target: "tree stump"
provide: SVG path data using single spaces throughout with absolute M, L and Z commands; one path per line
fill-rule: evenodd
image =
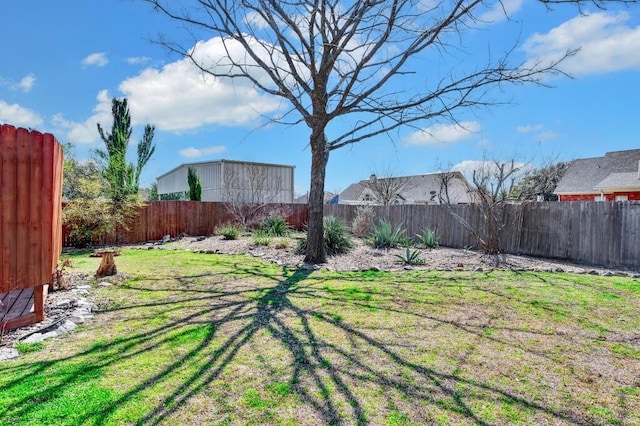
M 97 279 L 98 278 L 115 275 L 117 274 L 117 270 L 114 259 L 114 252 L 103 252 L 101 258 L 101 262 L 97 271 L 95 275 Z

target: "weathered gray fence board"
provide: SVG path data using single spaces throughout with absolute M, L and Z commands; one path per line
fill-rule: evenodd
M 502 243 L 505 252 L 510 253 L 571 260 L 576 262 L 613 267 L 640 268 L 640 202 L 571 202 L 565 203 L 549 202 L 504 206 Z M 394 226 L 403 225 L 410 237 L 427 229 L 436 230 L 443 246 L 460 248 L 477 244 L 471 235 L 453 216 L 447 206 L 427 205 L 403 205 L 399 206 L 373 206 L 374 217 L 388 219 Z M 476 205 L 455 205 L 450 208 L 477 230 L 483 227 L 482 214 Z M 326 205 L 324 214 L 339 217 L 350 224 L 355 216 L 357 206 L 337 205 Z

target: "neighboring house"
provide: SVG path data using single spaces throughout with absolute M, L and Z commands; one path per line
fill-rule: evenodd
M 188 168 L 194 166 L 202 185 L 202 201 L 249 203 L 292 203 L 294 192 L 294 172 L 295 166 L 227 160 L 222 159 L 214 161 L 183 164 L 156 178 L 158 195 L 188 192 L 189 188 L 187 180 Z
M 296 198 L 295 198 L 293 202 L 297 204 L 308 204 L 308 201 L 309 193 L 305 193 L 305 194 Z M 325 191 L 324 196 L 324 202 L 325 204 L 329 204 L 331 200 L 335 197 L 335 194 L 331 193 L 332 192 Z
M 352 184 L 337 196 L 337 204 L 350 204 L 354 205 L 367 204 L 385 204 L 380 201 L 380 197 L 375 188 L 393 189 L 393 194 L 390 194 L 388 204 L 394 205 L 405 204 L 443 204 L 447 198 L 451 204 L 467 204 L 472 202 L 472 190 L 463 175 L 459 172 L 445 172 L 401 177 L 378 178 L 375 174 L 368 179 Z M 443 190 L 443 181 L 448 181 L 448 192 Z
M 558 184 L 555 191 L 561 201 L 617 201 L 640 200 L 640 149 L 634 150 L 607 152 L 604 157 L 577 159 L 570 163 L 563 177 Z

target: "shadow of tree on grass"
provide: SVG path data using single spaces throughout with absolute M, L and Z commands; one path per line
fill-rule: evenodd
M 262 264 L 233 263 L 234 278 L 222 273 L 173 277 L 177 287 L 166 285 L 163 279 L 152 278 L 124 284 L 120 290 L 129 296 L 124 302 L 105 306 L 100 313 L 106 318 L 119 318 L 114 327 L 125 327 L 130 318 L 147 321 L 162 318 L 159 325 L 141 325 L 139 331 L 118 329 L 114 333 L 117 337 L 96 342 L 89 348 L 62 358 L 0 370 L 0 375 L 10 373 L 12 377 L 2 382 L 0 418 L 42 420 L 59 424 L 114 424 L 118 423 L 159 424 L 174 418 L 187 419 L 190 405 L 210 404 L 209 415 L 218 420 L 262 422 L 265 409 L 257 403 L 257 414 L 238 420 L 242 407 L 235 413 L 224 412 L 209 395 L 222 379 L 237 388 L 228 397 L 231 405 L 244 401 L 242 390 L 275 379 L 285 383 L 291 390 L 287 404 L 305 408 L 307 420 L 329 424 L 390 422 L 391 414 L 399 422 L 440 422 L 486 424 L 509 422 L 499 413 L 487 413 L 481 406 L 506 406 L 525 413 L 521 420 L 541 419 L 545 421 L 572 424 L 599 423 L 584 406 L 566 407 L 550 404 L 543 398 L 469 373 L 468 363 L 485 344 L 510 345 L 509 340 L 500 340 L 460 321 L 415 312 L 418 302 L 414 301 L 405 309 L 370 300 L 389 294 L 351 290 L 327 292 L 322 286 L 323 277 L 305 269 L 284 272 L 280 277 L 264 273 Z M 413 354 L 412 349 L 428 357 L 428 346 L 402 338 L 396 318 L 399 314 L 406 321 L 431 321 L 430 327 L 448 327 L 466 340 L 460 352 L 450 356 L 450 365 L 431 366 Z M 40 410 L 44 406 L 68 403 L 70 391 L 76 391 L 88 384 L 94 394 L 70 411 Z M 239 364 L 252 366 L 256 350 L 266 357 L 274 356 L 246 378 L 234 377 Z M 130 382 L 118 385 L 106 379 L 121 369 L 131 372 Z M 361 316 L 349 321 L 332 312 L 337 309 L 345 314 L 349 309 L 362 311 Z M 279 368 L 269 372 L 264 371 L 269 363 L 277 363 Z M 394 323 L 384 328 L 385 318 Z M 295 409 L 289 420 L 296 420 Z M 272 402 L 276 411 L 280 402 Z

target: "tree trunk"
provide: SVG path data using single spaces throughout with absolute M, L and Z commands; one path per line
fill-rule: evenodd
M 311 264 L 317 264 L 326 262 L 326 252 L 324 244 L 323 216 L 325 175 L 329 152 L 326 148 L 326 141 L 324 132 L 319 132 L 313 131 L 311 137 L 312 160 L 311 169 L 311 182 L 309 196 L 309 213 L 307 235 L 307 244 L 304 262 Z

